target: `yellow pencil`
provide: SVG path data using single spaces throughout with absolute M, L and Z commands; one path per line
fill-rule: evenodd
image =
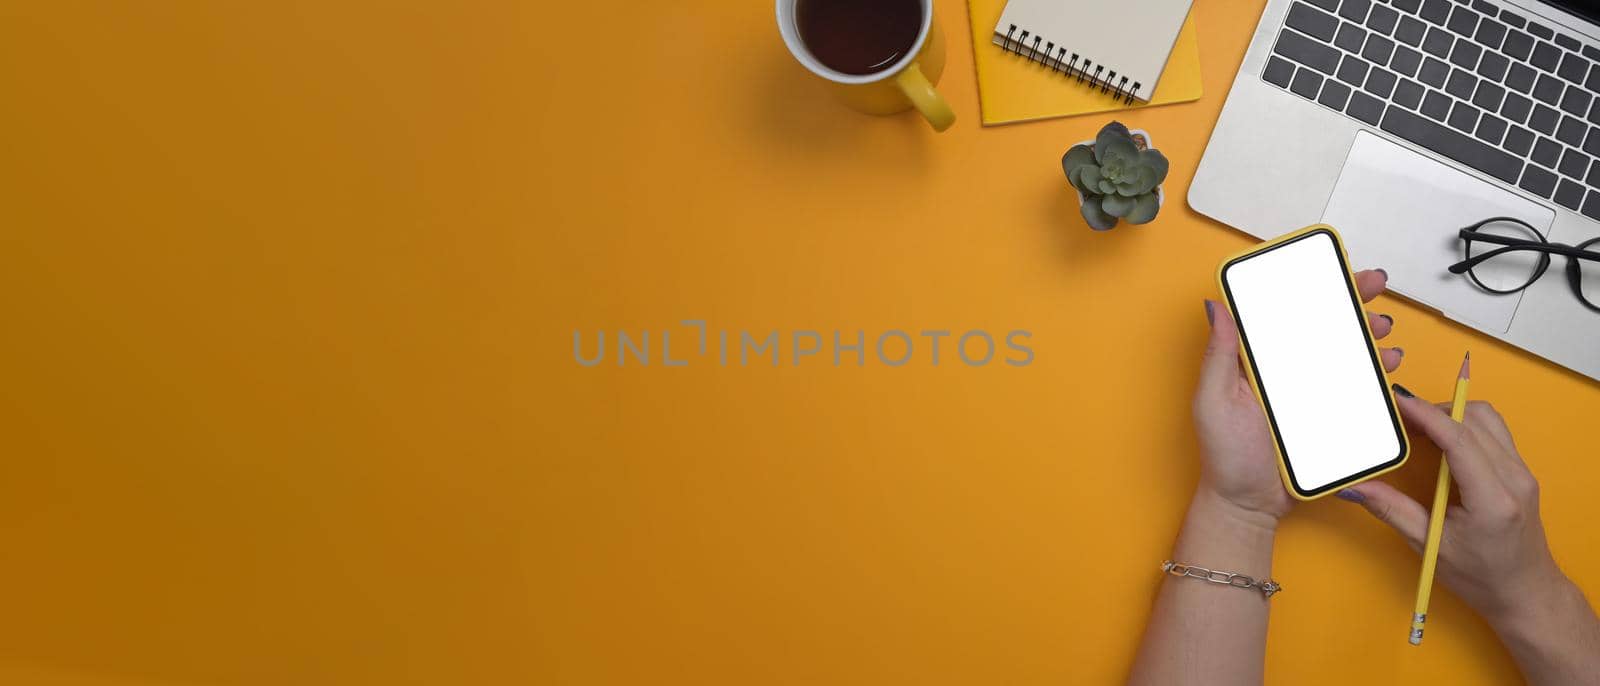
M 1409 638 L 1411 645 L 1421 644 L 1435 572 L 1450 488 L 1450 473 L 1447 461 L 1441 459 L 1430 516 L 1425 548 Z M 1469 381 L 1470 351 L 1464 358 L 1456 382 L 1450 417 L 1457 422 L 1463 421 Z

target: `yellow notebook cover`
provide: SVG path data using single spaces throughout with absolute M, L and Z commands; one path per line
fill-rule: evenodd
M 1008 0 L 968 0 L 982 121 L 986 126 L 1055 117 L 1129 109 L 1197 100 L 1203 93 L 1197 36 L 1192 11 L 1186 19 L 1149 103 L 1122 104 L 1121 100 L 1079 83 L 1074 79 L 1007 51 L 992 43 L 993 30 Z

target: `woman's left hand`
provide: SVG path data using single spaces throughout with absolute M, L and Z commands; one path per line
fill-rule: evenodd
M 1192 407 L 1202 450 L 1201 490 L 1210 492 L 1249 515 L 1270 517 L 1274 523 L 1291 509 L 1293 503 L 1280 478 L 1278 460 L 1264 412 L 1241 365 L 1238 331 L 1226 305 L 1207 300 L 1205 304 L 1212 329 Z M 1369 302 L 1386 289 L 1387 274 L 1380 269 L 1357 272 L 1356 282 L 1362 302 Z M 1391 317 L 1381 314 L 1367 314 L 1374 337 L 1381 339 L 1389 334 L 1394 324 Z M 1379 348 L 1382 361 L 1387 371 L 1395 371 L 1403 359 L 1403 350 L 1396 348 Z

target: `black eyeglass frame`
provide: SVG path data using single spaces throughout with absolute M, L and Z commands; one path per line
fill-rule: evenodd
M 1463 260 L 1449 266 L 1448 271 L 1454 274 L 1466 273 L 1480 288 L 1493 293 L 1508 294 L 1525 290 L 1544 275 L 1551 262 L 1550 254 L 1569 257 L 1567 273 L 1569 284 L 1579 301 L 1593 311 L 1600 312 L 1600 304 L 1592 302 L 1583 295 L 1580 260 L 1595 262 L 1600 270 L 1600 251 L 1586 249 L 1600 243 L 1600 237 L 1593 238 L 1574 246 L 1548 242 L 1542 233 L 1525 221 L 1510 217 L 1492 217 L 1460 229 L 1458 235 L 1464 242 L 1463 253 L 1469 255 L 1473 241 L 1502 246 Z M 1481 263 L 1507 253 L 1527 250 L 1538 251 L 1539 262 L 1531 277 L 1521 286 L 1510 289 L 1497 289 L 1484 284 L 1471 269 Z M 1479 231 L 1483 226 L 1498 222 L 1512 223 L 1526 229 L 1540 240 L 1535 241 L 1495 235 Z

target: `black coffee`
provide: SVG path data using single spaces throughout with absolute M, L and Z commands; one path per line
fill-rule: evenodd
M 922 0 L 798 0 L 796 7 L 796 19 L 801 40 L 815 57 L 830 68 L 847 74 L 858 75 L 871 74 L 890 67 L 910 51 L 920 31 L 923 14 Z

